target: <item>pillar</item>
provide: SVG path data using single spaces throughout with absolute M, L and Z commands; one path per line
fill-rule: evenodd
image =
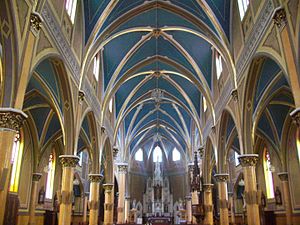
M 90 208 L 89 221 L 89 225 L 97 225 L 98 223 L 99 202 L 99 189 L 100 183 L 103 177 L 103 175 L 99 174 L 89 174 L 90 186 Z
M 28 225 L 35 225 L 35 213 L 37 194 L 38 183 L 42 175 L 41 173 L 33 173 L 32 178 L 31 194 L 29 208 L 29 220 Z
M 126 176 L 128 168 L 128 163 L 118 163 L 117 166 L 118 166 L 119 184 L 119 188 L 118 205 L 117 212 L 118 214 L 117 219 L 117 223 L 120 224 L 124 223 L 125 215 L 124 216 L 125 198 L 125 191 L 126 185 L 125 187 L 126 181 Z
M 186 217 L 187 223 L 187 224 L 191 224 L 192 222 L 192 201 L 191 196 L 186 196 L 186 213 L 187 219 Z
M 274 14 L 273 18 L 274 22 L 274 23 L 278 28 L 280 35 L 282 44 L 282 48 L 284 53 L 287 69 L 289 75 L 290 83 L 296 107 L 300 107 L 300 85 L 299 76 L 297 70 L 297 66 L 299 62 L 296 60 L 295 56 L 296 54 L 295 49 L 297 49 L 293 45 L 293 41 L 291 40 L 291 36 L 287 22 L 286 13 L 285 9 L 283 7 L 279 7 Z
M 62 183 L 60 197 L 61 201 L 60 202 L 59 221 L 59 225 L 70 225 L 71 223 L 72 209 L 72 199 L 73 185 L 74 173 L 74 169 L 79 161 L 79 157 L 78 156 L 70 155 L 60 155 L 62 156 L 59 156 L 63 169 L 62 167 Z
M 105 191 L 105 195 L 104 212 L 104 225 L 112 225 L 113 223 L 113 209 L 114 203 L 113 205 L 114 198 L 113 193 L 114 195 L 113 190 L 114 184 L 110 183 L 106 184 L 104 184 L 103 187 Z
M 238 158 L 240 163 L 243 168 L 244 177 L 245 185 L 245 198 L 247 214 L 247 220 L 249 225 L 260 225 L 260 217 L 258 201 L 257 196 L 257 189 L 256 174 L 255 167 L 258 159 L 258 155 L 256 154 L 243 154 L 245 155 L 240 155 Z
M 11 161 L 12 149 L 16 134 L 20 129 L 24 121 L 27 116 L 21 110 L 10 108 L 0 108 L 0 144 L 1 148 L 0 153 L 0 200 L 2 207 L 0 207 L 0 224 L 3 224 L 5 211 L 6 200 L 10 182 L 10 173 Z
M 218 183 L 219 202 L 220 214 L 220 225 L 229 225 L 228 206 L 228 201 L 227 184 L 228 174 L 216 174 L 215 176 L 216 180 Z
M 87 223 L 87 210 L 88 202 L 88 198 L 86 194 L 86 192 L 84 196 L 84 200 L 83 207 L 84 207 L 83 210 L 83 225 L 86 225 Z
M 278 173 L 278 175 L 281 181 L 282 185 L 283 196 L 286 215 L 286 224 L 288 225 L 292 225 L 293 223 L 292 218 L 293 214 L 292 211 L 292 207 L 290 195 L 290 192 L 288 178 L 288 173 L 286 172 L 281 172 L 283 173 Z
M 229 199 L 229 205 L 231 206 L 230 209 L 231 218 L 230 220 L 230 224 L 234 225 L 235 223 L 235 213 L 234 206 L 233 193 L 231 192 L 228 193 Z
M 125 218 L 125 223 L 129 223 L 129 219 L 130 205 L 130 198 L 131 200 L 130 196 L 126 196 L 125 199 L 125 206 L 124 210 Z
M 204 206 L 205 212 L 204 225 L 213 225 L 213 207 L 212 196 L 212 192 L 213 184 L 203 184 L 204 196 Z

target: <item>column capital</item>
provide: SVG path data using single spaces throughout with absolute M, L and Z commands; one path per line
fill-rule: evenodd
M 78 99 L 80 103 L 84 101 L 85 95 L 84 91 L 80 90 L 79 89 L 78 98 Z
M 287 21 L 285 9 L 282 7 L 278 7 L 274 13 L 273 18 L 274 23 L 277 27 L 281 29 L 286 25 Z
M 215 174 L 214 177 L 215 177 L 217 182 L 226 182 L 229 176 L 229 174 L 225 173 L 220 174 L 222 173 L 218 174 Z
M 33 173 L 32 176 L 32 181 L 37 181 L 35 182 L 39 181 L 42 176 L 42 173 Z
M 117 146 L 114 146 L 113 149 L 113 158 L 116 159 L 118 154 L 119 150 Z
M 255 166 L 258 160 L 258 155 L 256 154 L 245 154 L 238 156 L 238 159 L 242 167 Z
M 18 109 L 12 108 L 0 108 L 0 129 L 6 129 L 15 131 L 19 131 L 23 124 L 27 116 L 24 112 Z
M 60 155 L 59 158 L 61 163 L 63 167 L 76 167 L 76 165 L 77 165 L 79 161 L 79 157 L 74 155 Z
M 128 170 L 128 163 L 117 163 L 118 171 L 120 173 L 125 173 L 126 174 Z
M 100 183 L 103 179 L 103 175 L 101 174 L 89 174 L 88 177 L 89 177 L 89 181 L 92 182 Z
M 43 20 L 40 14 L 36 12 L 32 12 L 30 16 L 30 29 L 33 33 L 36 36 L 39 32 L 41 28 L 41 23 L 42 25 Z
M 279 172 L 281 173 L 277 173 L 277 174 L 281 181 L 288 181 L 288 172 Z
M 300 107 L 297 108 L 290 113 L 290 115 L 295 123 L 296 123 L 299 128 L 300 126 Z
M 112 191 L 114 184 L 112 183 L 105 183 L 107 184 L 103 184 L 103 187 L 105 191 L 105 193 L 108 193 Z
M 211 191 L 214 185 L 215 184 L 203 184 L 203 187 L 204 191 L 208 192 Z

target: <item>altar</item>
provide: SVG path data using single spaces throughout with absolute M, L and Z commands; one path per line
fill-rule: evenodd
M 168 225 L 172 224 L 172 218 L 170 217 L 150 217 L 149 219 L 148 217 L 147 224 L 154 225 Z

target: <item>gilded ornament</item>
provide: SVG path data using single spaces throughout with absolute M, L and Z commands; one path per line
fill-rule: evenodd
M 30 16 L 30 24 L 31 32 L 32 30 L 35 35 L 38 34 L 39 30 L 40 32 L 42 22 L 42 18 L 41 18 L 40 14 L 36 13 L 37 12 L 32 12 Z
M 80 90 L 78 96 L 78 98 L 79 102 L 83 102 L 85 97 L 85 95 L 84 91 Z
M 237 101 L 238 99 L 238 93 L 237 89 L 233 89 L 235 90 L 232 90 L 231 95 L 234 101 Z
M 229 176 L 229 174 L 215 174 L 214 177 L 216 178 L 217 182 L 226 182 Z
M 32 181 L 39 181 L 42 176 L 42 174 L 40 173 L 33 173 L 32 176 Z
M 89 177 L 89 181 L 92 182 L 100 183 L 102 181 L 103 177 L 103 175 L 101 174 L 90 174 L 88 175 Z
M 79 161 L 79 157 L 74 155 L 61 155 L 60 157 L 59 155 L 60 161 L 63 167 L 76 167 L 76 165 L 77 165 Z
M 212 184 L 203 184 L 203 190 L 207 192 L 213 191 L 212 190 L 212 189 L 214 185 Z
M 275 13 L 274 12 L 273 20 L 275 25 L 279 28 L 281 28 L 285 26 L 287 22 L 286 14 L 285 9 L 281 7 L 282 8 L 277 9 Z
M 258 155 L 256 154 L 243 154 L 245 155 L 240 155 L 238 158 L 239 161 L 242 167 L 255 166 L 258 160 Z
M 19 131 L 22 126 L 24 121 L 27 117 L 27 115 L 23 112 L 22 111 L 10 108 L 1 108 L 0 111 L 0 128 L 8 129 L 16 131 Z

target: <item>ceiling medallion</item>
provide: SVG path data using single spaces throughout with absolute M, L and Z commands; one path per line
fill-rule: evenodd
M 155 30 L 154 28 L 152 32 L 153 34 L 153 35 L 156 39 L 161 35 L 162 31 L 161 29 L 157 28 Z

